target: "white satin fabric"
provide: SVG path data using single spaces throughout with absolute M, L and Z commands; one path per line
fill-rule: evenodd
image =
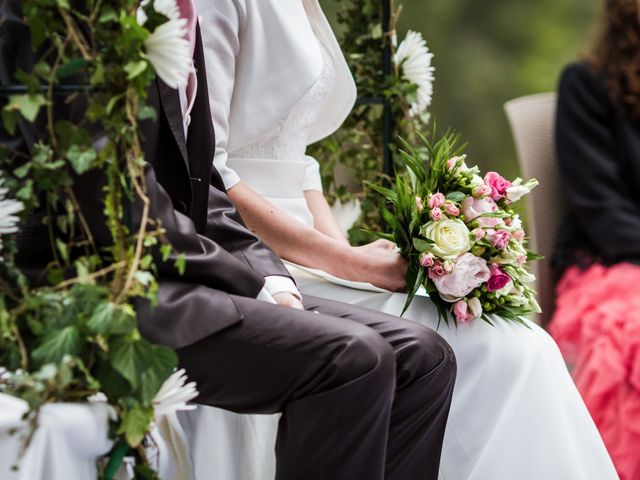
M 440 477 L 444 480 L 607 480 L 618 478 L 600 437 L 569 375 L 555 342 L 535 324 L 529 329 L 495 318 L 495 328 L 479 320 L 458 327 L 441 325 L 438 331 L 453 347 L 458 361 L 458 374 L 442 454 Z M 323 63 L 316 79 L 293 104 L 286 89 L 296 84 L 298 66 L 302 77 L 306 79 L 307 59 L 295 57 L 291 60 L 286 74 L 275 70 L 264 73 L 278 78 L 278 86 L 263 78 L 271 89 L 260 93 L 276 99 L 287 98 L 282 115 L 261 131 L 265 134 L 232 152 L 224 152 L 224 167 L 245 182 L 273 204 L 307 225 L 314 225 L 304 197 L 309 174 L 304 140 L 297 149 L 290 149 L 289 138 L 311 139 L 309 132 L 332 106 L 333 90 L 340 88 L 337 72 L 342 68 L 332 58 L 330 44 L 312 28 L 295 30 L 295 43 L 318 45 Z M 224 480 L 273 480 L 275 472 L 274 445 L 278 416 L 239 415 L 208 407 L 180 414 L 189 433 L 197 478 L 214 478 Z M 251 104 L 256 98 L 224 93 L 234 84 L 248 82 L 227 66 L 233 62 L 215 51 L 237 41 L 238 35 L 205 27 L 205 43 L 213 54 L 207 57 L 216 134 L 226 139 L 231 123 L 214 110 L 233 97 L 236 103 Z M 292 266 L 292 271 L 301 292 L 399 315 L 406 299 L 404 294 L 361 290 L 340 285 Z M 415 299 L 405 317 L 435 329 L 437 325 L 436 309 L 428 297 Z M 261 9 L 247 0 L 245 7 L 246 16 L 276 15 L 270 1 L 265 1 Z M 264 42 L 262 51 L 270 51 L 270 32 L 255 18 L 244 29 L 258 28 Z M 299 9 L 283 26 L 288 29 L 290 23 L 303 24 L 305 20 Z M 296 0 L 299 5 L 318 5 L 315 1 Z M 219 26 L 222 20 L 211 14 L 208 19 Z M 239 1 L 227 0 L 217 4 L 239 4 Z M 339 107 L 334 116 L 342 119 Z M 318 176 L 317 169 L 311 169 L 312 174 Z

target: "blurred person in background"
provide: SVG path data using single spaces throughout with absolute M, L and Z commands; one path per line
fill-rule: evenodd
M 585 60 L 566 67 L 560 81 L 556 131 L 557 155 L 569 213 L 559 232 L 553 264 L 561 275 L 557 288 L 556 310 L 549 329 L 573 368 L 574 378 L 601 433 L 622 480 L 640 480 L 640 14 L 639 0 L 607 0 L 599 37 Z

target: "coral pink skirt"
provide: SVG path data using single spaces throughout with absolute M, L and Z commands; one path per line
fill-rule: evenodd
M 575 381 L 600 432 L 619 473 L 621 480 L 640 480 L 640 266 L 624 263 L 608 267 L 596 264 L 583 271 L 575 266 L 566 271 L 557 287 L 557 306 L 549 329 L 571 367 Z

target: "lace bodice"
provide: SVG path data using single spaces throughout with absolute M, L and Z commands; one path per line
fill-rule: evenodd
M 323 67 L 321 75 L 312 87 L 277 124 L 270 132 L 261 139 L 234 152 L 230 157 L 292 160 L 304 158 L 306 148 L 309 129 L 320 113 L 334 86 L 336 74 L 333 60 L 325 47 L 320 44 L 322 53 Z

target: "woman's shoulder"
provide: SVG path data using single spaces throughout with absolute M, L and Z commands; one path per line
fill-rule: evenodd
M 591 64 L 586 61 L 569 63 L 561 72 L 558 90 L 559 94 L 586 95 L 593 97 L 605 99 L 608 97 L 604 76 L 594 68 Z
M 599 72 L 591 65 L 585 61 L 568 64 L 564 69 L 560 77 L 558 89 L 558 103 L 559 109 L 580 105 L 580 110 L 584 109 L 603 112 L 609 111 L 611 104 L 610 96 L 606 87 L 606 82 L 603 74 Z

